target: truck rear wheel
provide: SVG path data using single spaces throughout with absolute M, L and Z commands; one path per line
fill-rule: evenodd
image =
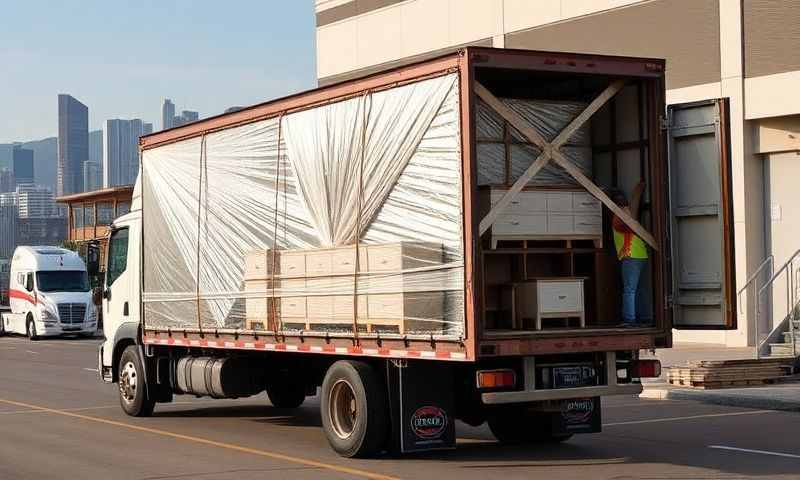
M 144 372 L 143 364 L 139 355 L 138 348 L 134 345 L 130 345 L 124 350 L 120 359 L 118 381 L 118 388 L 121 407 L 128 415 L 136 417 L 146 417 L 151 415 L 155 404 L 155 400 L 148 398 Z
M 388 406 L 385 388 L 378 374 L 371 366 L 362 362 L 341 360 L 336 362 L 328 369 L 322 385 L 321 409 L 323 429 L 332 448 L 342 457 L 366 457 L 382 450 L 387 440 L 388 424 Z
M 556 413 L 531 411 L 524 408 L 501 408 L 489 416 L 488 421 L 489 427 L 493 435 L 502 443 L 510 444 L 533 443 L 559 443 L 567 440 L 573 436 L 570 434 L 557 434 L 552 431 L 552 421 L 551 416 Z

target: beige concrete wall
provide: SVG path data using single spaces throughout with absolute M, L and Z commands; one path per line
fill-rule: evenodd
M 766 150 L 793 144 L 790 130 L 766 123 L 766 119 L 800 114 L 800 57 L 797 53 L 798 34 L 782 39 L 784 32 L 794 33 L 800 23 L 792 20 L 799 10 L 793 1 L 763 0 L 534 0 L 317 0 L 318 14 L 329 9 L 324 25 L 317 27 L 318 75 L 321 83 L 329 83 L 417 60 L 466 44 L 492 45 L 498 47 L 587 51 L 601 53 L 667 57 L 668 104 L 724 97 L 729 99 L 736 281 L 738 290 L 771 249 L 800 245 L 800 237 L 785 227 L 796 220 L 785 221 L 781 228 L 773 228 L 769 209 L 765 210 L 764 198 L 774 190 L 791 201 L 800 201 L 800 189 L 788 190 L 763 177 Z M 751 294 L 741 303 L 736 331 L 675 331 L 675 341 L 725 344 L 732 347 L 754 344 L 755 303 Z M 789 169 L 783 157 L 775 161 L 778 169 Z M 768 229 L 771 244 L 767 246 L 765 238 Z
M 768 232 L 770 253 L 774 255 L 776 265 L 783 265 L 800 246 L 800 208 L 798 208 L 798 179 L 800 179 L 800 150 L 787 152 L 766 154 L 764 162 L 767 162 L 769 185 L 767 201 L 769 202 Z M 772 292 L 773 301 L 771 315 L 765 315 L 760 327 L 762 333 L 766 333 L 783 320 L 788 312 L 787 307 L 786 273 L 777 279 Z M 796 261 L 794 267 L 800 267 L 800 261 Z
M 330 83 L 330 78 L 354 71 L 460 45 L 470 44 L 483 39 L 495 39 L 492 46 L 505 47 L 504 34 L 523 29 L 611 10 L 642 2 L 638 0 L 387 0 L 322 0 L 317 2 L 317 76 L 324 83 Z

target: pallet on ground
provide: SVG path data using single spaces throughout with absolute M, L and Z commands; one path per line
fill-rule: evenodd
M 702 361 L 690 362 L 687 366 L 671 367 L 666 369 L 668 383 L 675 385 L 703 389 L 740 387 L 769 384 L 789 377 L 791 365 L 782 359 L 744 359 L 738 360 Z

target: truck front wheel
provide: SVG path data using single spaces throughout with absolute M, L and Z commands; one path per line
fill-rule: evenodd
M 138 348 L 134 345 L 130 345 L 124 350 L 120 359 L 119 368 L 118 386 L 120 402 L 122 408 L 128 415 L 138 417 L 146 417 L 151 415 L 155 404 L 155 400 L 148 398 L 143 365 L 139 355 Z
M 26 322 L 26 332 L 27 336 L 31 341 L 35 341 L 39 339 L 39 337 L 36 332 L 35 323 L 32 316 L 28 314 Z
M 557 434 L 552 431 L 552 420 L 551 416 L 557 413 L 531 411 L 524 408 L 509 407 L 500 409 L 492 413 L 488 419 L 489 428 L 495 437 L 502 443 L 510 444 L 531 443 L 557 443 L 565 441 L 573 436 L 569 434 Z
M 385 445 L 387 438 L 389 413 L 385 389 L 380 377 L 373 367 L 363 362 L 341 360 L 333 364 L 326 373 L 321 390 L 321 412 L 323 427 L 331 447 L 340 455 L 346 457 L 366 457 L 381 451 Z

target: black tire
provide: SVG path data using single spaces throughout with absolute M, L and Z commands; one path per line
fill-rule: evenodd
M 26 333 L 28 338 L 32 341 L 36 341 L 40 338 L 36 332 L 35 323 L 31 315 L 28 315 L 26 323 Z
M 281 376 L 268 380 L 266 384 L 266 391 L 271 404 L 277 408 L 290 409 L 299 407 L 304 401 L 306 397 L 305 386 L 302 382 L 293 381 L 291 377 L 287 375 L 281 375 Z
M 498 441 L 505 444 L 544 443 L 558 443 L 568 440 L 573 434 L 556 434 L 552 432 L 552 416 L 556 413 L 530 411 L 523 408 L 503 408 L 492 413 L 488 419 L 489 428 Z
M 138 348 L 134 345 L 130 345 L 124 350 L 120 359 L 117 380 L 120 404 L 125 413 L 131 416 L 138 417 L 147 417 L 152 415 L 155 403 L 154 399 L 149 398 L 146 385 L 143 365 L 139 355 Z
M 389 421 L 388 405 L 384 383 L 374 368 L 364 362 L 340 360 L 333 364 L 326 373 L 321 390 L 321 408 L 323 429 L 332 448 L 340 455 L 347 458 L 358 457 L 368 457 L 383 450 L 388 439 Z M 358 412 L 366 412 L 365 416 Z

